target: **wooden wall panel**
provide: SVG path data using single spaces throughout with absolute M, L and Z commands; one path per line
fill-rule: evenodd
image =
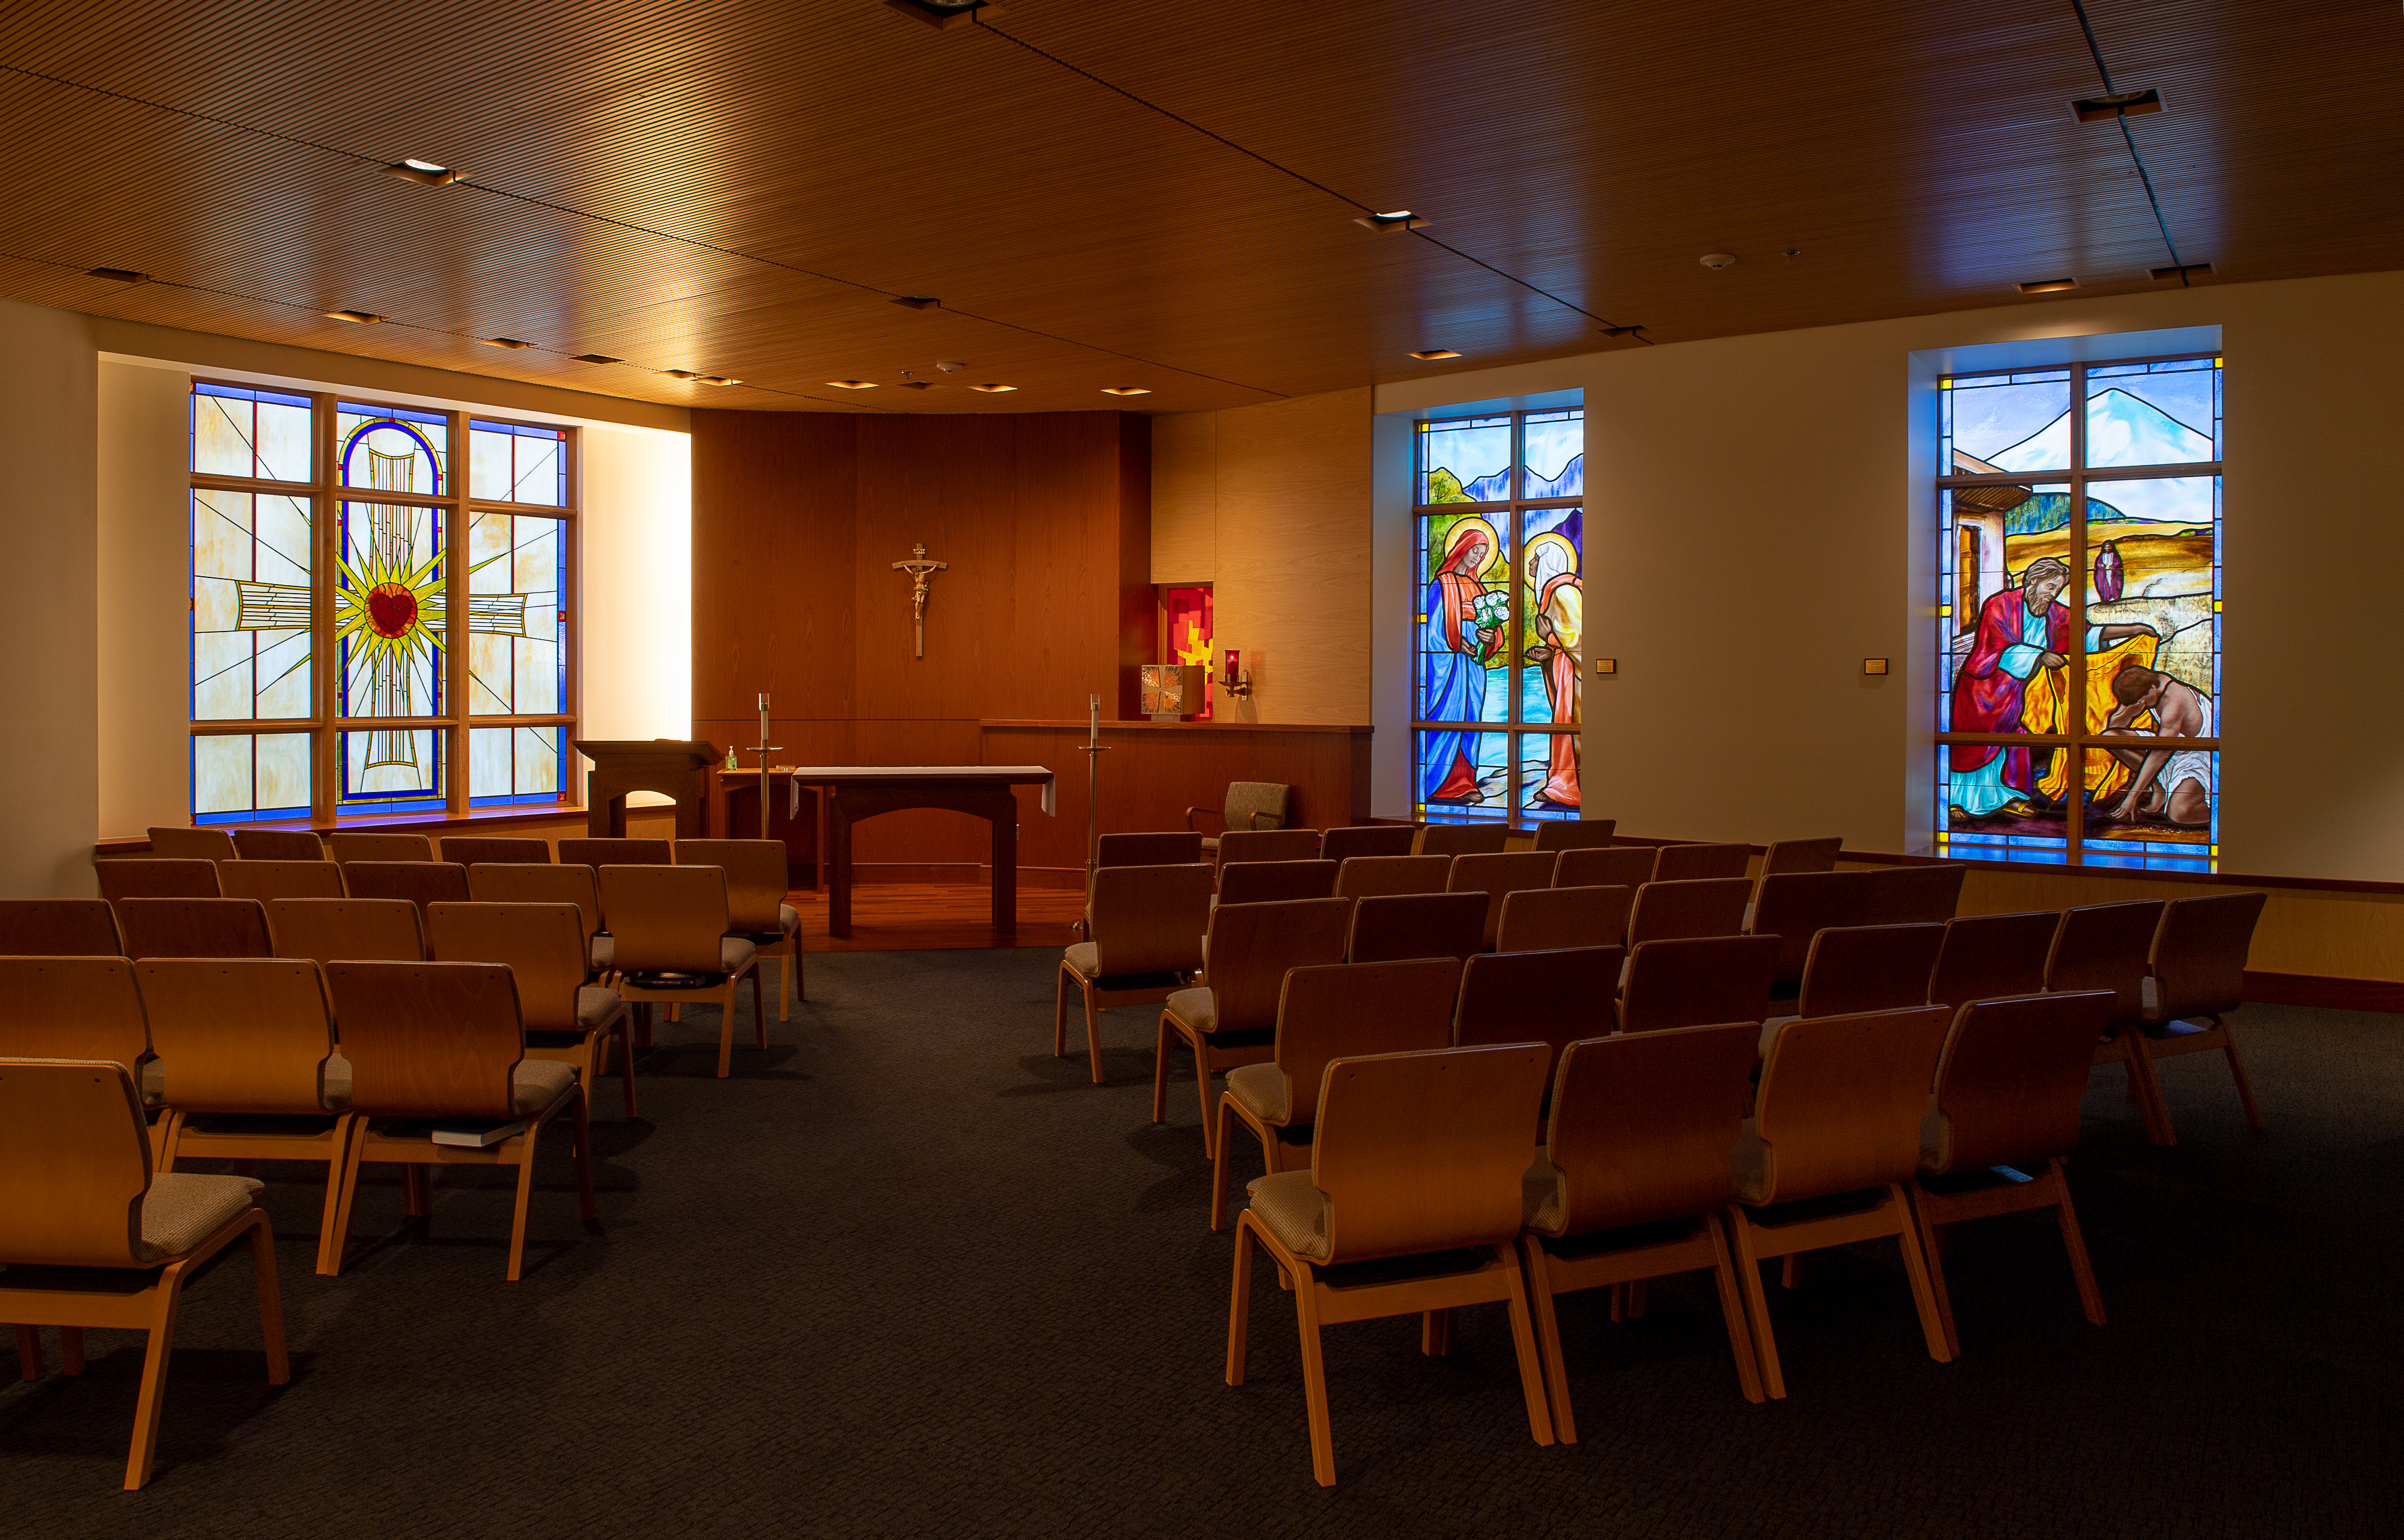
M 1183 412 L 1153 418 L 1152 545 L 1151 581 L 1160 585 L 1210 582 L 1216 576 L 1216 451 L 1218 412 Z
M 855 630 L 853 583 L 859 458 L 854 418 L 814 414 L 712 411 L 697 414 L 692 451 L 693 714 L 696 736 L 714 737 L 704 722 L 747 721 L 738 742 L 757 742 L 756 695 L 767 690 L 779 717 L 842 720 L 854 716 Z

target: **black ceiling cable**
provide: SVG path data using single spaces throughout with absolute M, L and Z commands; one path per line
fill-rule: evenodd
M 1367 203 L 1238 143 L 1197 122 L 1077 65 L 985 20 L 982 7 L 970 13 L 980 30 L 987 32 L 1145 109 L 1167 118 L 1266 167 L 1376 217 L 1382 212 Z M 1433 245 L 1599 324 L 1604 329 L 1616 335 L 1633 335 L 1649 345 L 1654 341 L 1638 327 L 1622 327 L 1570 300 L 1429 234 L 1424 229 L 1413 228 L 1407 232 Z
M 2134 143 L 2125 112 L 2118 115 L 2117 122 L 2131 159 L 2144 187 L 2173 265 L 2178 268 L 2182 286 L 2190 286 L 2188 271 L 2175 246 L 2149 173 Z M 2070 0 L 2107 96 L 2116 95 L 2117 91 L 2084 4 L 2084 0 Z

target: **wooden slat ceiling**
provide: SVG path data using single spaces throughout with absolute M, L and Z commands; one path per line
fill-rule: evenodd
M 997 28 L 1315 182 L 1318 188 L 980 27 L 935 32 L 872 0 L 623 5 L 426 0 L 406 7 L 0 0 L 0 107 L 10 167 L 0 199 L 0 294 L 67 309 L 658 401 L 760 409 L 918 411 L 1207 409 L 1613 346 L 1605 321 L 1665 341 L 2020 302 L 2015 282 L 2076 274 L 2087 294 L 2146 287 L 2171 257 L 2116 124 L 2076 124 L 2066 104 L 2104 89 L 2067 0 L 1820 6 L 1218 0 L 1203 6 L 1013 0 Z M 2404 129 L 2387 104 L 2404 53 L 2396 7 L 2326 1 L 2098 0 L 2089 8 L 2117 86 L 2160 90 L 2170 110 L 2131 121 L 2180 256 L 2231 282 L 2404 267 Z M 1364 231 L 1352 202 L 1417 211 L 1459 256 L 1417 236 Z M 380 173 L 407 155 L 459 168 L 462 184 L 430 188 Z M 668 379 L 669 368 L 740 378 L 726 388 Z M 155 274 L 133 286 L 86 276 L 94 266 Z M 323 319 L 337 307 L 390 316 L 372 327 Z M 1466 355 L 1447 367 L 1406 356 L 1440 345 Z M 493 335 L 536 342 L 514 353 L 477 345 Z M 940 297 L 931 312 L 894 306 L 892 296 Z M 940 385 L 899 390 L 904 369 Z

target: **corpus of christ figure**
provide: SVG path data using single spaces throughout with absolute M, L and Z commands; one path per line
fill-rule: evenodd
M 948 562 L 927 560 L 927 547 L 921 543 L 914 545 L 913 559 L 892 562 L 892 569 L 909 574 L 913 579 L 915 658 L 924 659 L 924 617 L 931 572 L 947 569 Z

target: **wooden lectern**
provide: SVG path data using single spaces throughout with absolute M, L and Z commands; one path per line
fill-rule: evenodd
M 659 739 L 650 741 L 573 741 L 572 747 L 594 765 L 587 785 L 588 834 L 594 838 L 622 838 L 625 834 L 626 796 L 635 791 L 651 791 L 674 798 L 677 839 L 708 837 L 709 772 L 721 754 L 708 742 Z

